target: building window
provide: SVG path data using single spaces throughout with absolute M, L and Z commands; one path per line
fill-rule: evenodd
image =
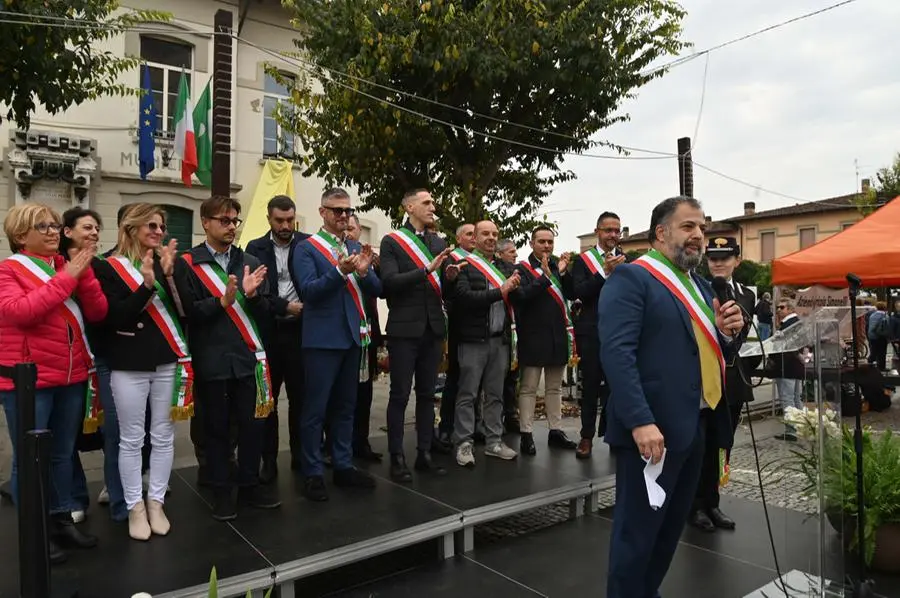
M 359 241 L 362 245 L 371 244 L 372 235 L 371 228 L 365 225 L 361 225 L 360 230 L 360 234 Z
M 149 66 L 151 92 L 157 116 L 156 133 L 161 136 L 173 136 L 175 126 L 174 119 L 177 103 L 179 83 L 182 73 L 184 73 L 190 90 L 191 83 L 193 48 L 189 45 L 146 36 L 141 36 L 140 58 Z M 138 77 L 142 78 L 142 68 Z
M 284 130 L 275 117 L 279 105 L 283 105 L 289 108 L 290 91 L 295 81 L 294 77 L 282 73 L 284 84 L 276 79 L 270 74 L 266 72 L 264 91 L 264 107 L 263 156 L 268 157 L 279 157 L 293 159 L 296 155 L 296 141 L 293 134 Z
M 760 232 L 761 256 L 761 262 L 766 263 L 771 262 L 775 257 L 775 232 Z
M 847 229 L 854 225 L 856 223 L 854 222 L 846 222 L 841 224 L 841 229 L 842 231 Z
M 799 229 L 800 249 L 804 249 L 816 243 L 816 231 L 815 227 L 808 227 Z

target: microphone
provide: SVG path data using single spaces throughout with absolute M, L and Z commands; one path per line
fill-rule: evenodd
M 735 300 L 733 289 L 724 277 L 720 276 L 715 276 L 712 281 L 712 287 L 721 305 L 723 305 L 729 301 Z

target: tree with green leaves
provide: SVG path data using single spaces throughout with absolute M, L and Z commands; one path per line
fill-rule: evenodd
M 520 240 L 538 223 L 538 210 L 555 185 L 576 176 L 561 167 L 565 154 L 604 150 L 618 156 L 625 150 L 593 138 L 609 125 L 629 119 L 620 109 L 623 101 L 666 70 L 649 68 L 655 60 L 679 53 L 687 45 L 681 39 L 681 21 L 685 12 L 672 0 L 442 0 L 403 2 L 384 0 L 287 0 L 302 34 L 297 40 L 297 64 L 302 76 L 289 109 L 279 111 L 282 123 L 303 144 L 305 175 L 319 175 L 329 183 L 358 188 L 362 209 L 378 208 L 398 219 L 401 194 L 408 188 L 428 187 L 438 201 L 441 228 L 450 232 L 456 225 L 489 217 L 497 223 L 503 235 Z
M 900 195 L 900 151 L 895 155 L 891 167 L 884 167 L 878 170 L 876 174 L 876 181 L 875 188 L 879 195 L 883 196 L 890 200 Z
M 49 114 L 56 114 L 89 100 L 110 95 L 134 95 L 141 92 L 119 82 L 119 75 L 139 65 L 139 58 L 121 57 L 100 48 L 102 42 L 142 23 L 168 21 L 171 17 L 166 13 L 146 10 L 119 12 L 120 4 L 114 0 L 13 0 L 2 3 L 6 14 L 0 26 L 0 103 L 9 107 L 5 117 L 22 129 L 29 129 L 32 114 L 40 104 Z

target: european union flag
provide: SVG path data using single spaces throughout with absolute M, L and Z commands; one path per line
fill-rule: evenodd
M 145 64 L 142 79 L 142 91 L 138 126 L 139 136 L 139 165 L 141 178 L 145 181 L 147 176 L 155 167 L 155 141 L 154 134 L 156 127 L 157 114 L 154 105 L 151 89 L 149 67 Z

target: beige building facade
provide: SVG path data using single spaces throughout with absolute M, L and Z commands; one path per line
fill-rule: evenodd
M 855 205 L 856 194 L 842 196 L 764 211 L 756 211 L 754 202 L 744 203 L 744 214 L 716 221 L 707 216 L 708 223 L 707 236 L 734 236 L 742 248 L 742 258 L 759 263 L 769 263 L 774 259 L 796 252 L 838 233 L 862 219 L 863 215 Z M 627 227 L 623 227 L 623 233 L 620 245 L 624 251 L 645 251 L 649 249 L 648 233 L 644 230 L 629 236 Z M 596 243 L 595 233 L 591 232 L 578 236 L 582 252 Z
M 241 39 L 275 52 L 290 51 L 297 33 L 290 27 L 290 14 L 277 2 L 239 2 L 235 0 L 194 0 L 190 2 L 134 0 L 130 5 L 173 13 L 172 22 L 146 25 L 108 41 L 105 48 L 119 55 L 141 56 L 151 69 L 151 87 L 157 106 L 156 167 L 145 182 L 139 178 L 137 121 L 139 98 L 106 97 L 52 116 L 38 109 L 27 132 L 18 131 L 5 120 L 0 127 L 0 143 L 4 143 L 0 173 L 0 219 L 14 204 L 29 201 L 48 203 L 61 212 L 77 204 L 96 210 L 104 220 L 103 248 L 115 245 L 117 211 L 122 204 L 147 201 L 164 205 L 169 215 L 170 233 L 179 239 L 179 248 L 198 243 L 204 238 L 199 216 L 199 203 L 209 195 L 209 189 L 195 181 L 190 189 L 181 182 L 179 161 L 172 157 L 173 115 L 182 71 L 189 77 L 192 99 L 196 102 L 211 77 L 213 65 L 213 26 L 215 13 L 223 8 L 233 14 L 233 29 Z M 286 95 L 287 91 L 263 71 L 265 62 L 276 65 L 286 75 L 294 75 L 298 67 L 236 40 L 234 46 L 231 159 L 231 194 L 241 201 L 247 214 L 266 157 L 293 157 L 294 145 L 272 118 L 272 110 Z M 324 185 L 320 179 L 303 177 L 298 166 L 293 171 L 299 225 L 303 231 L 319 227 L 318 204 Z M 390 220 L 380 212 L 360 213 L 364 241 L 376 243 L 390 230 Z M 122 75 L 121 82 L 139 88 L 140 69 Z M 6 239 L 0 239 L 0 258 L 10 254 Z M 249 8 L 241 20 L 242 5 Z

